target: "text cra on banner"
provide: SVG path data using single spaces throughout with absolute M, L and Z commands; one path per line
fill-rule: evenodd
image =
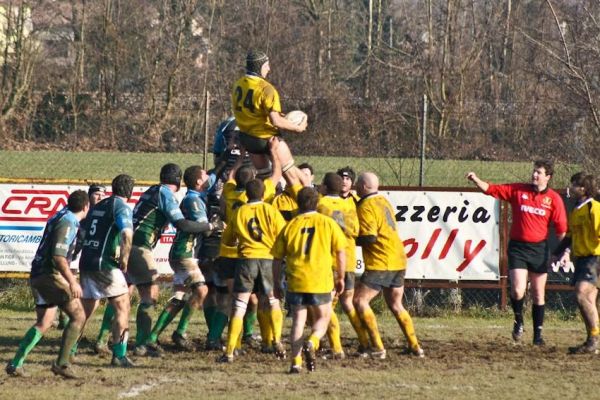
M 47 219 L 66 206 L 69 194 L 76 190 L 88 191 L 88 185 L 35 184 L 0 184 L 0 272 L 30 272 L 31 263 L 42 237 Z M 168 263 L 168 255 L 175 232 L 174 228 L 170 225 L 165 228 L 163 235 L 154 252 L 154 256 L 158 265 L 159 273 L 164 274 L 172 273 Z M 141 195 L 148 187 L 136 187 L 128 204 L 133 208 Z M 181 190 L 176 194 L 181 201 L 185 191 Z M 72 268 L 78 268 L 78 260 L 74 260 L 71 264 Z M 106 193 L 110 196 L 110 190 Z
M 408 259 L 406 279 L 473 280 L 499 280 L 500 240 L 500 204 L 498 200 L 477 192 L 400 191 L 385 192 L 396 212 L 395 217 Z

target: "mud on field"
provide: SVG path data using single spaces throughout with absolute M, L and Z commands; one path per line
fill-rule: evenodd
M 0 378 L 0 399 L 14 399 L 25 398 L 36 399 L 75 398 L 79 399 L 130 398 L 140 399 L 255 398 L 273 397 L 282 398 L 421 398 L 428 399 L 451 398 L 505 398 L 540 399 L 599 398 L 592 378 L 600 369 L 600 355 L 575 356 L 567 354 L 567 347 L 583 340 L 582 325 L 577 321 L 550 326 L 546 335 L 547 346 L 535 347 L 527 341 L 515 346 L 510 338 L 510 324 L 508 320 L 479 322 L 462 319 L 451 320 L 422 319 L 417 321 L 417 330 L 426 353 L 425 360 L 402 354 L 404 343 L 399 328 L 389 321 L 381 322 L 388 354 L 386 361 L 352 356 L 358 346 L 346 324 L 342 324 L 345 348 L 349 356 L 344 360 L 319 360 L 316 372 L 288 376 L 289 361 L 276 360 L 273 355 L 259 353 L 258 345 L 250 347 L 231 364 L 218 364 L 215 360 L 221 353 L 200 351 L 189 353 L 176 352 L 171 343 L 169 328 L 163 335 L 164 356 L 160 358 L 136 358 L 137 367 L 128 370 L 109 368 L 109 358 L 100 358 L 93 353 L 89 341 L 82 343 L 76 363 L 80 377 L 77 381 L 66 381 L 52 376 L 49 369 L 58 349 L 60 332 L 54 331 L 35 348 L 25 366 L 31 378 L 9 378 L 3 374 Z M 0 328 L 0 357 L 4 363 L 14 354 L 19 340 L 31 321 L 22 319 Z M 198 326 L 192 326 L 191 335 L 204 337 Z M 200 350 L 203 346 L 203 339 L 195 339 Z

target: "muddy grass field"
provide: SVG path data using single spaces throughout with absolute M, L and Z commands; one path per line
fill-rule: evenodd
M 417 333 L 426 352 L 426 358 L 420 360 L 401 353 L 404 340 L 394 320 L 385 313 L 378 318 L 388 353 L 386 361 L 351 357 L 341 361 L 325 360 L 318 362 L 316 372 L 288 376 L 289 361 L 280 361 L 251 348 L 231 364 L 219 364 L 215 362 L 219 352 L 176 353 L 170 345 L 170 326 L 161 337 L 166 352 L 163 358 L 134 358 L 138 367 L 131 369 L 116 369 L 108 366 L 110 360 L 93 355 L 90 344 L 99 326 L 99 312 L 88 330 L 80 349 L 76 365 L 80 380 L 66 381 L 52 375 L 49 368 L 58 351 L 60 331 L 54 330 L 39 342 L 24 365 L 30 378 L 13 378 L 1 373 L 0 378 L 0 399 L 182 399 L 336 398 L 453 399 L 575 399 L 592 399 L 600 397 L 594 376 L 600 371 L 600 356 L 574 356 L 567 354 L 567 348 L 584 340 L 583 324 L 577 319 L 566 321 L 550 316 L 545 330 L 546 346 L 538 349 L 530 344 L 531 329 L 526 330 L 524 344 L 514 345 L 510 338 L 511 321 L 509 317 L 485 318 L 450 317 L 438 318 L 415 318 Z M 33 322 L 33 312 L 0 311 L 0 360 L 3 366 L 11 359 L 23 334 Z M 340 316 L 347 354 L 355 351 L 357 346 L 345 316 Z M 199 317 L 189 329 L 200 348 L 204 344 L 205 328 Z M 284 334 L 288 332 L 290 322 L 288 318 Z

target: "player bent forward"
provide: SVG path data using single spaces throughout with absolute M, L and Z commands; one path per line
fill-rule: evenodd
M 346 240 L 343 232 L 334 220 L 316 212 L 319 196 L 315 190 L 307 187 L 302 189 L 298 195 L 299 215 L 292 219 L 279 235 L 273 248 L 275 293 L 280 299 L 283 292 L 280 279 L 282 258 L 286 258 L 286 271 L 287 287 L 286 302 L 290 305 L 293 316 L 291 336 L 292 352 L 292 365 L 289 373 L 299 373 L 302 368 L 302 352 L 305 359 L 307 370 L 315 371 L 316 353 L 320 340 L 326 332 L 331 316 L 331 293 L 334 288 L 338 294 L 344 291 L 345 259 Z M 303 341 L 303 332 L 307 317 L 308 310 L 310 310 L 313 320 L 309 337 Z M 335 278 L 331 266 L 336 265 Z M 336 263 L 332 260 L 335 253 Z
M 410 315 L 403 305 L 404 279 L 407 259 L 403 244 L 398 235 L 393 208 L 389 202 L 383 195 L 378 193 L 379 180 L 374 173 L 364 172 L 358 178 L 356 188 L 358 194 L 361 198 L 357 207 L 357 211 L 359 222 L 359 235 L 356 242 L 361 245 L 366 266 L 365 271 L 356 287 L 353 301 L 362 322 L 369 334 L 371 341 L 371 357 L 385 360 L 386 352 L 378 330 L 375 314 L 370 307 L 370 301 L 383 290 L 384 298 L 388 307 L 392 312 L 404 334 L 408 342 L 408 352 L 419 357 L 423 357 L 424 353 L 418 342 Z
M 84 238 L 80 263 L 81 281 L 83 292 L 82 299 L 87 322 L 99 304 L 99 300 L 106 298 L 114 310 L 114 317 L 112 323 L 112 357 L 111 366 L 130 367 L 134 365 L 126 355 L 128 336 L 128 323 L 130 312 L 130 302 L 128 286 L 124 274 L 127 270 L 127 266 L 132 244 L 133 229 L 132 214 L 131 208 L 126 204 L 132 194 L 134 181 L 131 176 L 123 174 L 114 178 L 112 182 L 112 195 L 98 203 L 89 213 L 88 219 L 89 225 Z

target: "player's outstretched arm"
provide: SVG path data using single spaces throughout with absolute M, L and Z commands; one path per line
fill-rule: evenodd
M 466 174 L 466 178 L 474 183 L 481 191 L 485 193 L 489 188 L 490 184 L 480 179 L 475 173 L 476 172 L 470 172 Z

